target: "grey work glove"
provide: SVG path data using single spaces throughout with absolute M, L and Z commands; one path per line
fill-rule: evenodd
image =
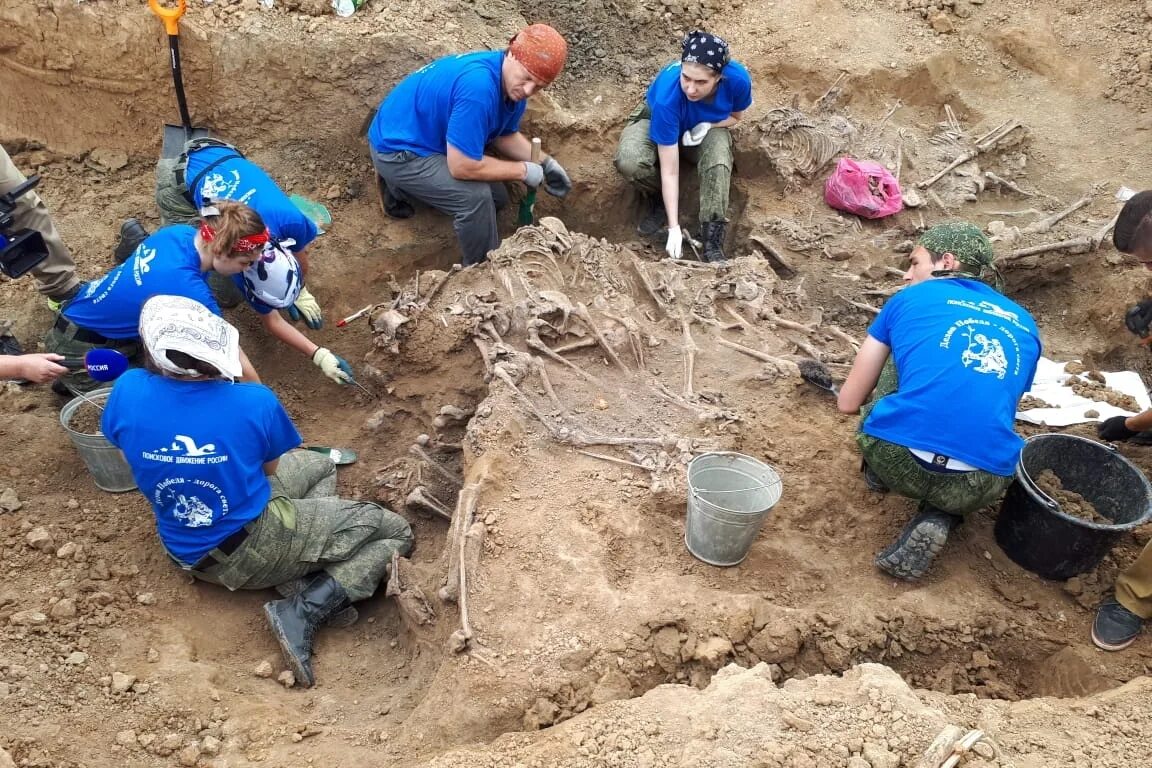
M 544 170 L 543 165 L 529 161 L 523 161 L 526 168 L 526 174 L 523 182 L 530 187 L 535 188 L 541 185 L 544 180 Z
M 542 165 L 545 181 L 544 185 L 545 191 L 556 197 L 563 198 L 572 190 L 572 183 L 566 171 L 554 157 L 550 156 L 544 160 Z

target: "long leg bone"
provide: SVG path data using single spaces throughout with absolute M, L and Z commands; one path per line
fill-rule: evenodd
M 470 568 L 475 569 L 478 562 L 480 548 L 484 534 L 484 523 L 474 521 L 478 497 L 487 475 L 486 466 L 481 465 L 475 481 L 466 483 L 460 492 L 453 516 L 449 539 L 449 571 L 447 585 L 439 591 L 441 599 L 457 601 L 460 610 L 461 626 L 449 639 L 450 648 L 456 652 L 467 650 L 473 637 L 473 631 L 469 620 L 467 579 Z
M 694 389 L 693 385 L 695 360 L 698 349 L 691 334 L 688 321 L 683 316 L 680 320 L 684 343 L 684 381 L 683 396 L 687 399 L 694 397 Z
M 1065 209 L 1026 226 L 1022 231 L 1023 234 L 1038 234 L 1047 233 L 1054 225 L 1073 213 L 1092 202 L 1093 198 L 1092 194 L 1088 194 L 1083 196 Z
M 593 320 L 591 314 L 583 303 L 578 302 L 573 309 L 573 313 L 583 321 L 589 330 L 603 349 L 611 361 L 625 372 L 629 372 L 629 370 L 606 340 Z
M 416 486 L 408 495 L 405 500 L 405 505 L 410 508 L 414 508 L 421 509 L 451 521 L 452 517 L 451 511 L 437 499 L 423 486 Z
M 722 338 L 717 338 L 716 341 L 722 345 L 741 352 L 758 360 L 772 364 L 782 370 L 794 373 L 799 376 L 799 369 L 796 363 L 790 360 L 774 356 L 768 354 Z
M 603 386 L 602 382 L 594 376 L 565 358 L 546 344 L 539 336 L 539 327 L 548 323 L 537 318 L 529 321 L 527 327 L 526 346 L 530 349 L 540 353 L 549 359 L 569 367 L 586 379 L 599 387 Z M 598 343 L 594 340 L 587 346 L 594 346 Z
M 456 474 L 435 459 L 430 455 L 418 444 L 413 444 L 409 449 L 409 453 L 417 456 L 421 459 L 446 480 L 457 486 L 462 485 L 462 479 Z

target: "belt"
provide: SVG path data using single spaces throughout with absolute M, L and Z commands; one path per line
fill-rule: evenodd
M 62 315 L 58 315 L 54 323 L 54 328 L 58 330 L 74 339 L 83 343 L 98 344 L 106 344 L 114 341 L 98 333 L 79 326 Z
M 193 565 L 190 570 L 203 571 L 219 564 L 232 554 L 248 537 L 250 533 L 247 524 L 223 540 L 212 550 Z
M 965 472 L 980 471 L 978 468 L 960 460 L 948 457 L 944 455 L 922 450 L 908 448 L 910 452 L 916 460 L 928 469 L 940 472 Z

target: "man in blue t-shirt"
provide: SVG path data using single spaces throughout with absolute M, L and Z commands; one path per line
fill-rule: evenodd
M 865 481 L 879 493 L 892 489 L 921 503 L 918 510 L 896 541 L 877 556 L 877 566 L 899 579 L 914 580 L 924 575 L 956 525 L 969 513 L 994 502 L 1009 485 L 1024 441 L 1013 430 L 1017 401 L 1031 386 L 1041 348 L 1037 326 L 1027 311 L 986 283 L 999 284 L 991 243 L 977 227 L 962 222 L 935 226 L 923 234 L 910 255 L 910 266 L 904 277 L 911 285 L 890 298 L 874 321 L 839 394 L 838 404 L 841 412 L 863 414 L 857 441 L 864 457 Z
M 729 46 L 720 36 L 694 30 L 683 39 L 681 60 L 665 67 L 650 85 L 644 103 L 633 112 L 622 134 L 615 159 L 616 169 L 639 190 L 648 207 L 638 229 L 643 236 L 652 237 L 667 224 L 668 232 L 665 249 L 670 258 L 681 258 L 684 238 L 679 223 L 679 175 L 681 146 L 688 160 L 695 162 L 700 178 L 699 218 L 704 251 L 697 256 L 708 262 L 725 261 L 724 247 L 734 154 L 730 127 L 737 123 L 752 103 L 751 77 L 743 65 L 730 59 Z
M 528 98 L 551 83 L 562 72 L 568 45 L 555 29 L 543 24 L 532 24 L 513 37 L 506 51 L 475 52 L 439 58 L 406 77 L 386 96 L 371 123 L 367 137 L 385 212 L 394 218 L 409 218 L 413 213 L 411 201 L 417 200 L 452 216 L 464 266 L 482 262 L 500 242 L 495 211 L 508 201 L 503 182 L 520 181 L 533 188 L 543 184 L 546 191 L 561 198 L 571 190 L 571 181 L 562 166 L 550 155 L 532 163 L 530 141 L 519 131 Z M 488 155 L 489 147 L 501 156 Z

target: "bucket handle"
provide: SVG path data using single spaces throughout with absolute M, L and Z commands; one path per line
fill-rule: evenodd
M 779 478 L 771 483 L 761 485 L 746 489 L 712 490 L 705 491 L 706 493 L 711 494 L 736 493 L 743 493 L 771 488 L 781 484 L 783 478 Z M 699 493 L 700 489 L 696 488 L 692 488 L 692 493 Z
M 1022 461 L 1019 464 L 1020 471 L 1030 490 L 1040 497 L 1048 508 L 1052 511 L 1060 511 L 1060 504 L 1046 494 L 1032 479 L 1028 473 Z

